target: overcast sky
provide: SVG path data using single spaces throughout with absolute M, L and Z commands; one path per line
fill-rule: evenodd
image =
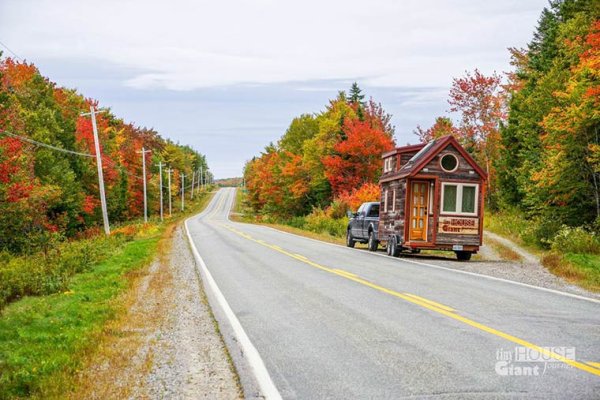
M 217 178 L 240 176 L 245 162 L 281 136 L 295 115 L 321 111 L 338 90 L 347 90 L 353 81 L 357 81 L 367 96 L 371 96 L 393 115 L 398 145 L 417 140 L 412 133 L 417 124 L 427 127 L 448 109 L 446 98 L 452 78 L 477 67 L 485 73 L 509 71 L 507 47 L 522 47 L 529 41 L 546 0 L 445 1 L 363 0 L 304 0 L 300 1 L 268 0 L 173 0 L 165 1 L 143 0 L 0 0 L 0 41 L 21 57 L 36 64 L 44 75 L 64 86 L 76 88 L 86 96 L 96 98 L 118 116 L 142 126 L 153 127 L 164 136 L 191 146 L 207 155 L 209 164 Z

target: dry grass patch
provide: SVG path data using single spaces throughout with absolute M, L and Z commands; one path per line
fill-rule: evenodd
M 78 374 L 75 384 L 76 390 L 68 395 L 72 399 L 83 399 L 128 398 L 136 387 L 136 396 L 148 397 L 143 391 L 144 386 L 138 379 L 147 375 L 152 369 L 155 349 L 152 342 L 153 333 L 164 323 L 164 317 L 170 304 L 163 300 L 170 297 L 165 294 L 170 290 L 173 277 L 168 264 L 168 258 L 176 225 L 172 224 L 167 227 L 158 244 L 158 260 L 142 269 L 127 273 L 128 290 L 116 301 L 121 304 L 118 317 L 106 325 L 100 338 L 96 351 L 88 356 L 86 362 L 87 366 Z
M 516 262 L 522 262 L 522 257 L 517 253 L 513 250 L 501 243 L 495 240 L 486 237 L 486 243 L 490 245 L 503 260 L 511 261 Z

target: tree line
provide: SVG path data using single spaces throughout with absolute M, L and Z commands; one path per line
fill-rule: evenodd
M 96 100 L 84 97 L 75 90 L 60 87 L 42 75 L 33 64 L 5 58 L 0 60 L 0 249 L 17 253 L 35 251 L 46 242 L 56 239 L 91 234 L 102 222 L 95 159 L 81 155 L 95 155 L 91 117 L 80 114 L 99 104 Z M 142 161 L 140 151 L 143 147 L 152 151 L 146 157 L 149 209 L 156 212 L 159 207 L 158 162 L 168 165 L 173 171 L 171 178 L 173 196 L 177 195 L 180 183 L 180 174 L 186 174 L 188 183 L 195 171 L 208 169 L 205 157 L 190 147 L 173 142 L 160 136 L 155 130 L 128 123 L 108 111 L 96 114 L 101 152 L 109 218 L 112 223 L 123 222 L 143 216 Z M 163 184 L 166 195 L 167 178 L 165 173 Z
M 449 112 L 437 118 L 433 126 L 425 129 L 418 125 L 414 132 L 423 142 L 448 134 L 454 135 L 488 173 L 487 205 L 492 210 L 512 209 L 537 222 L 539 240 L 549 239 L 561 225 L 584 226 L 600 230 L 600 3 L 592 0 L 553 1 L 543 10 L 531 42 L 523 49 L 509 48 L 512 71 L 485 75 L 477 69 L 453 80 L 448 96 Z M 343 202 L 352 207 L 361 199 L 377 200 L 379 195 L 376 186 L 381 168 L 380 154 L 394 146 L 390 115 L 372 100 L 365 104 L 359 88 L 355 83 L 347 97 L 342 91 L 322 113 L 303 115 L 295 119 L 277 144 L 268 146 L 262 154 L 248 162 L 245 172 L 249 201 L 256 211 L 284 216 L 305 214 L 313 208 Z

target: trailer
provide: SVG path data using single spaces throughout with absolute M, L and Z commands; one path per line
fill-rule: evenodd
M 397 257 L 402 251 L 417 252 L 424 249 L 454 251 L 459 260 L 469 260 L 478 250 L 482 243 L 485 185 L 487 174 L 458 142 L 453 136 L 444 136 L 425 144 L 399 147 L 382 155 L 383 161 L 383 173 L 380 179 L 381 196 L 378 235 L 378 239 L 386 247 L 388 254 Z

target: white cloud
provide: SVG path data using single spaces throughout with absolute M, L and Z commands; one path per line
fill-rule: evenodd
M 361 78 L 364 84 L 382 86 L 447 86 L 452 76 L 460 75 L 464 70 L 478 67 L 485 71 L 507 69 L 507 46 L 524 45 L 546 0 L 488 2 L 456 1 L 397 1 L 318 0 L 290 1 L 262 0 L 258 1 L 236 0 L 213 1 L 173 0 L 169 1 L 113 0 L 98 2 L 75 0 L 64 1 L 50 0 L 29 1 L 5 0 L 0 7 L 0 38 L 27 58 L 83 59 L 127 67 L 140 72 L 123 83 L 134 88 L 164 88 L 174 90 L 187 90 L 222 85 Z

